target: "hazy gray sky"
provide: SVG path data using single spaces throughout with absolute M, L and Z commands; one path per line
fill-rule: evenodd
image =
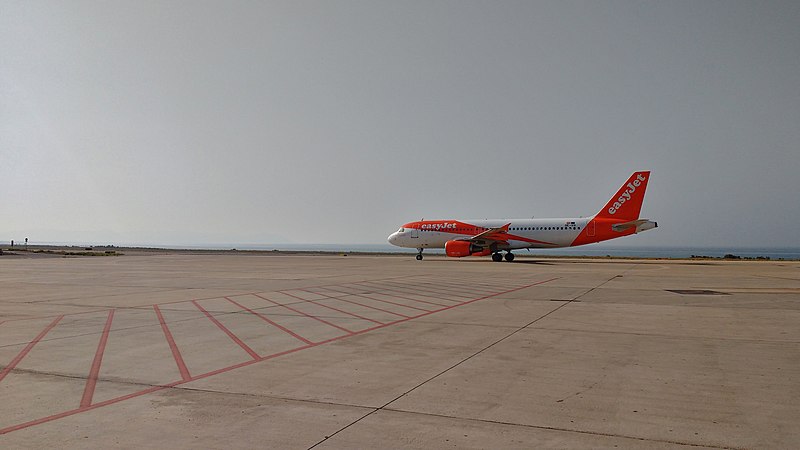
M 642 214 L 659 222 L 661 228 L 617 243 L 632 245 L 800 246 L 800 1 L 526 1 L 292 1 L 280 2 L 184 1 L 0 1 L 0 240 L 69 241 L 104 243 L 380 243 L 402 223 L 422 218 L 553 217 L 594 214 L 634 170 L 653 170 Z

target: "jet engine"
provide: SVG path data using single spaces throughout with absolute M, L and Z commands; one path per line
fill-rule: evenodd
M 491 254 L 491 249 L 475 245 L 468 241 L 451 240 L 445 243 L 445 252 L 447 256 L 452 257 L 481 256 L 486 256 Z

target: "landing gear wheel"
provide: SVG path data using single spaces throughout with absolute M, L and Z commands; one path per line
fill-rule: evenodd
M 505 257 L 506 261 L 510 262 L 514 260 L 515 255 L 513 253 L 509 252 L 508 251 L 505 255 Z
M 423 250 L 423 248 L 418 248 L 418 254 L 416 256 L 416 260 L 421 261 L 423 258 L 422 254 Z
M 501 253 L 497 252 L 499 253 L 493 253 L 492 255 L 492 259 L 494 262 L 498 262 L 502 261 L 503 257 Z

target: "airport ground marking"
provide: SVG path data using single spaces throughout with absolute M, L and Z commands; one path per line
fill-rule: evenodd
M 457 299 L 442 298 L 441 296 L 447 296 L 460 297 L 455 295 L 442 293 L 438 295 L 431 295 L 418 292 L 414 287 L 410 286 L 406 286 L 402 287 L 398 286 L 387 286 L 376 283 L 368 282 L 363 283 L 364 284 L 368 283 L 373 284 L 377 284 L 381 289 L 393 292 L 401 292 L 408 295 L 413 295 L 422 296 L 428 298 L 432 298 L 445 301 L 454 302 L 460 302 L 463 300 Z M 375 287 L 371 287 L 371 289 L 375 289 Z
M 330 326 L 336 328 L 349 334 L 353 334 L 353 331 L 343 327 L 337 325 L 316 316 L 310 315 L 302 311 L 287 305 L 276 302 L 273 300 L 263 296 L 254 293 L 255 296 L 280 306 L 300 314 L 306 317 L 308 317 Z M 297 298 L 296 296 L 292 296 L 290 297 Z
M 144 305 L 127 307 L 119 307 L 97 306 L 97 309 L 93 309 L 85 311 L 66 313 L 61 315 L 52 314 L 12 319 L 10 319 L 0 323 L 9 322 L 14 322 L 45 319 L 61 316 L 67 316 L 82 315 L 108 311 L 108 310 L 113 309 L 117 310 L 119 309 L 142 310 L 149 309 L 153 306 L 148 304 Z M 180 299 L 182 300 L 177 300 L 158 303 L 160 305 L 168 305 L 180 303 L 185 303 L 190 301 L 193 299 Z M 222 297 L 219 296 L 198 298 L 197 301 L 218 299 Z M 252 295 L 253 291 L 240 294 L 235 294 L 230 296 L 241 296 Z M 175 289 L 168 289 L 170 290 L 158 291 L 154 292 L 169 292 L 177 290 Z M 56 305 L 63 306 L 63 304 L 53 303 L 48 303 L 51 305 Z M 76 305 L 83 307 L 88 307 L 90 306 Z M 88 297 L 92 299 L 96 297 Z M 77 306 L 75 305 L 67 305 L 70 306 Z M 151 292 L 147 292 L 149 295 Z
M 366 293 L 349 293 L 349 295 L 368 299 L 407 308 L 416 310 L 421 311 L 431 311 L 428 309 L 426 309 L 408 305 L 406 304 L 383 300 L 372 297 L 369 295 L 381 294 L 375 292 L 368 292 Z M 327 289 L 335 292 L 344 293 L 346 294 L 348 292 L 330 288 Z M 386 294 L 382 294 L 391 297 L 393 297 L 393 295 Z
M 71 316 L 76 315 L 83 315 L 107 311 L 110 309 L 107 307 L 98 307 L 98 309 L 94 309 L 86 311 L 75 312 L 62 314 L 51 314 L 39 316 L 26 317 L 22 318 L 11 319 L 4 321 L 7 323 L 24 321 L 39 320 L 51 318 Z
M 452 290 L 444 290 L 437 287 L 431 287 L 429 283 L 415 282 L 415 286 L 409 286 L 405 284 L 388 281 L 386 283 L 393 285 L 399 285 L 404 288 L 408 289 L 417 286 L 425 286 L 425 289 L 438 294 L 443 295 L 448 295 L 456 297 L 465 298 L 471 298 L 467 295 L 463 295 L 463 290 L 457 293 Z
M 375 310 L 394 315 L 400 317 L 406 318 L 410 318 L 411 316 L 395 312 L 374 306 L 369 305 L 352 300 L 344 298 L 345 297 L 351 297 L 355 294 L 347 294 L 343 296 L 332 296 L 318 293 L 316 294 L 325 296 L 329 299 L 334 300 L 338 300 L 344 302 L 353 304 L 367 308 Z M 388 323 L 394 323 L 393 321 Z
M 380 296 L 387 297 L 395 299 L 408 300 L 422 303 L 433 306 L 433 309 L 437 309 L 441 307 L 449 306 L 450 305 L 417 300 L 408 298 L 403 296 L 392 293 L 380 292 L 371 292 L 367 293 L 360 294 L 360 295 L 377 300 L 380 300 L 374 297 Z M 416 307 L 403 303 L 402 306 L 423 311 L 429 311 L 432 309 L 426 309 L 422 307 Z
M 449 305 L 434 302 L 416 299 L 403 295 L 399 295 L 395 293 L 390 294 L 380 293 L 381 294 L 412 301 L 422 303 L 438 306 L 447 306 Z M 391 289 L 383 289 L 386 290 L 390 290 L 391 292 Z M 360 283 L 355 283 L 358 284 L 362 284 Z M 396 292 L 398 291 L 393 291 Z
M 181 376 L 183 380 L 187 380 L 191 378 L 190 373 L 170 331 L 157 304 L 152 306 L 155 311 L 162 329 L 171 351 Z
M 385 323 L 351 312 L 347 311 L 322 303 L 318 301 L 307 299 L 302 299 L 299 297 L 294 297 L 303 301 L 327 308 L 336 311 L 367 321 L 378 324 L 383 324 Z M 301 291 L 306 292 L 317 295 L 322 296 L 328 299 L 332 298 L 310 291 L 303 289 L 296 289 Z M 281 292 L 291 296 L 293 295 L 285 291 Z
M 415 280 L 414 287 L 419 287 L 436 292 L 453 295 L 461 297 L 470 298 L 476 294 L 481 295 L 493 292 L 493 290 L 474 286 L 468 283 L 456 286 L 449 285 L 438 280 L 425 281 L 423 280 Z M 399 284 L 401 283 L 391 282 L 394 284 Z
M 406 308 L 414 309 L 418 311 L 430 311 L 430 309 L 421 308 L 417 306 L 412 306 L 405 303 L 399 303 L 388 300 L 383 300 L 376 297 L 380 296 L 389 297 L 389 298 L 406 300 L 404 298 L 394 294 L 388 294 L 381 292 L 366 292 L 359 294 L 351 294 L 353 295 L 364 298 L 377 301 L 399 306 Z M 436 309 L 446 305 L 440 305 L 433 303 L 427 303 L 428 305 L 432 305 Z
M 23 321 L 38 320 L 63 316 L 69 316 L 90 314 L 107 311 L 111 309 L 124 309 L 139 310 L 150 309 L 152 305 L 142 305 L 125 308 L 115 307 L 98 306 L 94 309 L 83 311 L 60 314 L 52 314 L 3 320 L 0 324 Z M 357 284 L 372 283 L 413 277 L 416 275 L 407 275 L 396 277 L 390 277 L 382 279 L 358 282 L 351 282 L 348 284 Z M 256 294 L 262 294 L 276 291 L 257 291 L 253 292 L 246 292 L 238 294 L 231 294 L 226 297 L 230 297 L 252 296 Z M 157 305 L 169 305 L 188 302 L 193 299 L 180 299 L 171 301 L 161 302 Z M 449 299 L 418 293 L 408 293 L 410 294 L 434 298 L 445 301 L 461 301 Z M 296 290 L 323 288 L 331 286 L 331 284 L 324 284 L 311 286 Z M 216 296 L 212 297 L 204 297 L 194 299 L 199 301 L 219 299 L 225 297 Z M 382 286 L 383 289 L 398 292 L 403 292 L 398 290 L 384 286 Z M 175 289 L 168 289 L 154 292 L 169 292 L 177 290 Z M 413 287 L 409 286 L 405 289 L 413 291 Z M 51 304 L 58 305 L 56 302 Z M 333 286 L 342 286 L 340 284 Z
M 80 404 L 81 407 L 87 407 L 91 405 L 101 366 L 113 319 L 115 310 L 113 309 L 109 311 L 106 323 L 102 332 L 86 382 L 83 395 Z
M 283 326 L 273 321 L 264 315 L 249 308 L 235 301 L 228 297 L 223 297 L 227 300 L 235 305 L 252 314 L 258 317 L 264 321 L 274 326 L 295 338 L 308 345 L 313 345 L 313 342 L 305 338 Z
M 381 325 L 384 323 L 352 312 L 330 306 L 318 301 L 299 297 L 290 293 L 286 291 L 281 291 L 281 293 L 297 299 L 302 301 L 306 303 L 312 303 L 310 304 L 321 306 L 328 309 L 352 316 L 358 319 L 364 320 Z M 324 296 L 304 289 L 297 289 L 295 290 L 306 292 L 310 294 L 318 295 L 324 298 Z
M 2 381 L 33 348 L 43 337 L 63 319 L 64 315 L 60 315 L 47 326 L 31 341 L 21 350 L 18 354 L 0 373 L 0 381 Z
M 344 327 L 337 325 L 319 317 L 308 314 L 298 309 L 293 308 L 288 305 L 274 301 L 259 295 L 258 297 L 264 298 L 264 299 L 289 309 L 310 318 L 315 319 L 327 325 L 329 325 L 342 331 L 348 334 L 353 334 L 353 330 L 350 330 Z M 282 294 L 291 297 L 296 300 L 299 300 L 304 303 L 309 303 L 309 301 L 301 297 L 291 294 L 287 291 L 277 291 Z
M 430 311 L 425 309 L 391 301 L 378 299 L 370 297 L 366 294 L 360 293 L 350 293 L 343 291 L 331 288 L 326 288 L 330 291 L 346 294 L 353 296 L 364 298 L 371 300 L 385 303 L 416 310 L 425 312 Z M 405 315 L 404 315 L 406 317 L 410 317 Z
M 399 286 L 388 286 L 376 283 L 372 283 L 380 286 L 380 288 L 394 292 L 403 292 L 407 294 L 419 295 L 424 297 L 433 298 L 450 302 L 461 302 L 463 297 L 463 296 L 451 293 L 452 292 L 439 292 L 433 291 L 435 295 L 421 293 L 416 287 L 403 284 Z M 449 298 L 442 298 L 443 296 L 450 297 L 458 297 L 457 299 Z
M 210 320 L 221 330 L 225 333 L 237 344 L 255 360 L 261 357 L 238 337 L 233 333 L 226 327 L 217 319 L 198 303 L 196 300 L 192 300 L 192 303 Z
M 443 286 L 450 286 L 455 287 L 462 288 L 466 286 L 470 288 L 480 288 L 483 290 L 490 291 L 494 288 L 494 284 L 489 284 L 477 281 L 474 279 L 456 279 L 448 277 L 447 279 L 436 279 L 435 282 Z M 504 281 L 503 279 L 498 281 Z
M 2 435 L 100 408 L 145 395 L 180 386 L 187 383 L 203 379 L 304 350 L 366 333 L 429 315 L 463 306 L 473 303 L 546 283 L 561 278 L 556 277 L 549 279 L 529 284 L 486 295 L 459 303 L 422 313 L 417 316 L 409 317 L 338 336 L 260 357 L 230 366 L 210 371 L 199 375 L 191 376 L 185 366 L 180 364 L 182 379 L 168 383 L 153 386 L 143 390 L 63 412 L 0 429 L 0 435 Z M 155 311 L 175 357 L 176 362 L 183 361 L 161 313 L 157 305 L 152 305 Z M 28 351 L 51 329 L 65 316 L 62 315 L 52 322 L 35 340 L 28 344 Z M 227 297 L 222 297 L 243 308 L 248 309 Z M 8 367 L 3 372 L 10 371 Z M 263 297 L 253 294 L 259 298 Z M 23 359 L 18 355 L 19 360 Z

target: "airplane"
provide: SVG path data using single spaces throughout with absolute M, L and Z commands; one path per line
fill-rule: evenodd
M 491 255 L 493 261 L 499 262 L 504 259 L 509 262 L 515 260 L 512 250 L 535 248 L 552 248 L 571 247 L 613 239 L 657 228 L 657 222 L 639 218 L 645 192 L 651 171 L 639 171 L 633 173 L 617 192 L 598 213 L 589 217 L 571 218 L 521 219 L 499 220 L 424 220 L 407 223 L 388 237 L 388 243 L 400 247 L 418 249 L 417 260 L 423 260 L 422 252 L 426 248 L 444 248 L 448 257 L 485 256 Z

